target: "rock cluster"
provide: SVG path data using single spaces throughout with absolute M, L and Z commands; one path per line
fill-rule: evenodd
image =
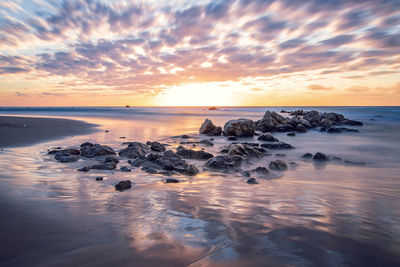
M 207 119 L 205 119 L 205 120 L 202 124 L 199 130 L 199 131 L 201 134 L 205 134 L 211 136 L 217 136 L 221 135 L 222 130 L 221 127 L 218 127 L 213 124 L 211 120 Z

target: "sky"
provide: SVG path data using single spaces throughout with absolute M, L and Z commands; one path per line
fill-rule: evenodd
M 255 106 L 311 106 L 400 105 L 400 0 L 292 0 L 158 1 L 154 0 L 140 1 L 116 0 L 110 1 L 88 0 L 50 1 L 40 0 L 0 0 L 0 106 Z

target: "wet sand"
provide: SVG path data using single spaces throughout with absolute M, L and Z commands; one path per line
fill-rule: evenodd
M 95 125 L 80 121 L 66 119 L 44 118 L 24 117 L 4 116 L 0 116 L 0 148 L 11 147 L 18 147 L 25 146 L 50 140 L 53 140 L 65 137 L 77 135 L 87 134 L 95 131 Z

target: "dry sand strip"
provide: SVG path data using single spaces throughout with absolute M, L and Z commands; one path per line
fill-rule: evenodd
M 97 125 L 75 120 L 50 118 L 17 117 L 11 116 L 0 116 L 0 148 L 11 147 L 18 147 L 25 146 L 37 143 L 75 135 L 81 135 L 90 133 L 96 131 L 96 127 Z

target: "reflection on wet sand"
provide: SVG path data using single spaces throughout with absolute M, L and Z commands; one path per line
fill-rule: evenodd
M 298 166 L 283 173 L 276 179 L 258 179 L 259 185 L 246 184 L 246 178 L 228 173 L 224 174 L 205 171 L 194 177 L 178 175 L 179 184 L 166 184 L 164 176 L 147 174 L 135 168 L 130 172 L 91 170 L 88 174 L 75 171 L 89 161 L 64 164 L 58 163 L 46 154 L 48 148 L 60 145 L 60 141 L 23 148 L 2 150 L 0 160 L 0 207 L 1 217 L 0 232 L 9 245 L 1 247 L 0 261 L 6 265 L 76 266 L 81 265 L 106 266 L 269 266 L 397 266 L 400 261 L 400 241 L 398 167 L 389 161 L 377 162 L 374 154 L 361 155 L 366 162 L 376 161 L 376 165 L 350 166 L 335 162 L 315 164 L 299 157 L 306 152 L 327 151 L 332 154 L 346 157 L 356 152 L 327 142 L 312 133 L 297 137 L 296 142 L 283 135 L 278 138 L 296 144 L 296 149 L 286 153 L 285 160 L 297 162 Z M 116 119 L 90 118 L 89 122 L 102 124 L 105 131 L 63 140 L 62 147 L 93 141 L 111 146 L 118 150 L 123 148 L 122 141 L 134 141 L 160 140 L 171 143 L 170 149 L 175 149 L 178 144 L 172 142 L 169 136 L 186 133 L 192 134 L 203 118 L 189 118 L 179 119 L 169 117 L 150 122 L 138 120 L 129 121 Z M 119 181 L 128 179 L 134 183 L 132 189 L 117 193 L 113 186 Z M 271 155 L 243 167 L 248 169 L 266 165 L 277 156 Z M 333 137 L 339 144 L 356 143 L 352 136 Z M 207 148 L 215 155 L 226 140 L 216 138 L 214 147 Z M 362 146 L 361 140 L 369 138 L 361 134 L 356 144 Z M 190 162 L 202 168 L 202 162 L 194 160 Z M 97 176 L 102 176 L 104 181 L 95 181 Z

